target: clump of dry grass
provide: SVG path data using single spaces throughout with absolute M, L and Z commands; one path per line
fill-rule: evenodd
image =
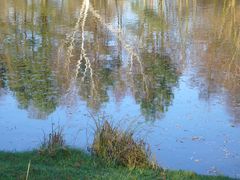
M 157 167 L 156 164 L 150 161 L 150 151 L 146 144 L 142 140 L 136 141 L 134 140 L 132 132 L 125 131 L 121 131 L 118 127 L 112 127 L 108 121 L 104 121 L 104 123 L 100 125 L 98 123 L 95 133 L 94 140 L 92 146 L 92 153 L 99 157 L 103 158 L 105 160 L 110 163 L 114 163 L 131 168 L 139 167 L 140 168 L 153 168 Z
M 58 125 L 55 129 L 54 126 L 54 124 L 52 124 L 52 128 L 51 133 L 50 132 L 47 136 L 45 135 L 44 134 L 44 138 L 39 151 L 42 154 L 47 154 L 53 156 L 55 156 L 58 151 L 61 150 L 66 150 L 65 146 L 65 142 L 63 132 L 63 128 L 62 128 L 59 126 Z

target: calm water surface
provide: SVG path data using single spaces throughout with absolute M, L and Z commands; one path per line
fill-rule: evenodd
M 236 0 L 215 0 L 211 1 L 199 0 L 115 0 L 0 0 L 0 150 L 20 151 L 32 149 L 38 147 L 44 133 L 48 133 L 51 129 L 53 123 L 63 126 L 68 145 L 84 148 L 91 142 L 93 131 L 93 121 L 90 114 L 97 117 L 103 114 L 123 128 L 132 127 L 136 129 L 138 137 L 144 138 L 151 146 L 152 151 L 160 165 L 166 168 L 191 170 L 204 174 L 222 174 L 240 178 L 240 32 L 240 2 Z

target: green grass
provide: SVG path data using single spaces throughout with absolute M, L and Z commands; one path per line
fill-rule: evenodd
M 180 171 L 166 171 L 147 169 L 139 169 L 141 168 L 130 169 L 126 167 L 119 166 L 106 164 L 103 160 L 96 157 L 87 154 L 82 151 L 67 148 L 67 149 L 58 150 L 54 155 L 47 154 L 43 154 L 38 151 L 19 153 L 0 152 L 0 179 L 8 180 L 9 179 L 25 179 L 29 162 L 31 160 L 29 175 L 29 179 L 54 179 L 58 180 L 65 179 L 63 180 L 74 179 L 112 179 L 116 180 L 121 179 L 169 179 L 175 179 L 179 180 L 184 179 L 198 179 L 202 180 L 209 179 L 231 179 L 226 177 L 203 176 L 197 175 L 195 173 Z

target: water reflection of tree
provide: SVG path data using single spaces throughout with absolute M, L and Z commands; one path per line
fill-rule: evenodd
M 170 58 L 167 56 L 162 56 L 158 53 L 163 53 L 164 49 L 163 43 L 161 38 L 155 38 L 154 34 L 162 33 L 163 29 L 159 24 L 158 28 L 160 29 L 150 30 L 146 31 L 146 28 L 142 28 L 142 33 L 136 34 L 141 36 L 143 33 L 145 37 L 138 38 L 142 41 L 142 44 L 147 51 L 152 51 L 148 53 L 144 52 L 139 55 L 136 50 L 129 45 L 124 39 L 124 37 L 119 34 L 115 36 L 121 41 L 123 47 L 128 53 L 131 58 L 129 59 L 130 65 L 130 75 L 129 79 L 132 84 L 132 91 L 138 103 L 140 103 L 143 114 L 149 119 L 155 119 L 161 115 L 166 111 L 168 107 L 171 103 L 173 96 L 172 88 L 176 85 L 178 76 Z M 150 28 L 152 27 L 151 22 L 152 24 L 151 18 L 148 22 L 143 22 L 144 26 L 140 26 L 142 27 L 146 26 Z M 114 31 L 114 28 L 110 26 L 106 26 L 110 31 L 114 32 L 121 31 L 120 29 Z M 101 21 L 101 18 L 96 15 L 95 16 Z M 159 49 L 159 44 L 161 44 L 161 49 Z M 141 31 L 140 27 L 137 32 Z
M 34 10 L 34 6 L 30 18 L 29 18 L 27 8 L 22 11 L 14 9 L 14 17 L 13 22 L 9 22 L 10 36 L 4 45 L 6 57 L 3 59 L 7 65 L 8 75 L 8 86 L 14 93 L 18 101 L 21 108 L 27 109 L 30 111 L 34 110 L 34 113 L 30 112 L 30 114 L 35 118 L 44 118 L 55 110 L 57 103 L 57 97 L 58 97 L 54 83 L 53 75 L 49 65 L 49 61 L 51 54 L 51 44 L 49 34 L 49 23 L 47 18 L 46 1 L 41 1 L 40 11 L 41 10 L 39 17 L 35 17 Z M 36 18 L 39 18 L 39 26 L 34 26 Z M 23 26 L 23 21 L 26 24 Z
M 6 81 L 5 76 L 6 69 L 4 64 L 1 60 L 0 62 L 0 89 L 5 87 L 6 85 L 5 86 Z M 1 56 L 0 54 L 0 57 L 2 60 Z
M 133 12 L 135 12 L 138 16 L 138 17 L 142 22 L 143 24 L 141 25 L 148 25 L 144 28 L 148 27 L 150 31 L 158 33 L 158 32 L 162 32 L 165 30 L 167 30 L 168 22 L 167 24 L 166 10 L 164 2 L 163 4 L 164 1 L 156 3 L 157 1 L 153 4 L 154 1 L 145 1 L 144 3 L 140 0 L 136 0 L 138 1 L 133 1 L 131 5 Z M 135 30 L 138 31 L 138 29 Z
M 147 80 L 145 89 L 143 88 L 142 74 L 138 73 L 133 73 L 133 88 L 132 90 L 134 94 L 136 101 L 141 104 L 141 108 L 143 113 L 147 119 L 155 119 L 159 118 L 166 112 L 168 108 L 171 103 L 174 96 L 173 91 L 173 87 L 175 87 L 177 83 L 178 79 L 178 74 L 177 76 L 176 70 L 171 60 L 168 56 L 164 56 L 159 54 L 143 53 L 141 57 L 142 57 L 144 66 L 144 77 L 145 75 Z
M 147 119 L 154 119 L 158 118 L 164 114 L 167 110 L 171 103 L 173 98 L 174 98 L 173 89 L 177 84 L 179 75 L 176 67 L 173 63 L 173 61 L 170 56 L 166 56 L 166 45 L 169 44 L 168 33 L 169 28 L 168 21 L 168 9 L 164 1 L 159 2 L 157 1 L 146 1 L 142 2 L 137 0 L 132 3 L 132 8 L 134 12 L 138 15 L 139 19 L 139 24 L 140 25 L 136 26 L 138 34 L 138 38 L 141 42 L 141 47 L 146 51 L 142 51 L 140 56 L 142 61 L 143 71 L 142 76 L 145 76 L 145 86 L 143 86 L 144 81 L 140 81 L 139 77 L 141 74 L 133 73 L 134 79 L 133 81 L 137 90 L 133 89 L 137 102 L 141 104 L 141 108 L 143 113 Z
M 179 27 L 181 40 L 182 45 L 180 49 L 186 49 L 187 42 L 192 42 L 190 58 L 192 59 L 191 62 L 198 71 L 193 78 L 193 84 L 198 86 L 200 90 L 200 98 L 209 101 L 220 94 L 222 97 L 226 97 L 225 101 L 236 118 L 234 119 L 239 119 L 239 102 L 240 74 L 240 53 L 240 32 L 239 30 L 240 18 L 239 10 L 240 6 L 239 1 L 234 0 L 224 1 L 226 0 L 216 1 L 210 1 L 200 0 L 198 1 L 178 0 L 176 8 L 178 12 L 177 17 L 180 23 Z M 182 28 L 184 23 L 186 28 Z M 172 1 L 168 1 L 168 3 Z
M 219 93 L 223 93 L 223 88 L 225 89 L 228 95 L 226 101 L 234 115 L 235 115 L 235 120 L 239 120 L 239 107 L 240 101 L 238 97 L 240 96 L 239 92 L 240 84 L 240 31 L 239 27 L 240 21 L 240 5 L 238 1 L 234 0 L 228 1 L 216 1 L 207 3 L 203 1 L 198 2 L 200 5 L 206 7 L 210 5 L 214 6 L 214 11 L 207 11 L 201 14 L 201 18 L 206 22 L 200 28 L 196 26 L 194 38 L 197 40 L 205 41 L 207 42 L 205 51 L 198 51 L 197 55 L 202 59 L 201 64 L 202 68 L 199 71 L 199 75 L 204 78 L 205 82 L 205 86 L 202 86 L 202 91 L 208 99 L 215 94 Z M 204 31 L 210 35 L 207 40 Z
M 10 39 L 15 45 L 14 46 L 5 43 L 6 55 L 5 61 L 7 65 L 8 73 L 9 87 L 15 94 L 22 108 L 31 109 L 32 112 L 38 111 L 50 113 L 56 108 L 58 101 L 58 93 L 65 98 L 60 99 L 63 104 L 68 106 L 80 96 L 83 100 L 87 102 L 88 106 L 96 111 L 100 109 L 101 105 L 109 100 L 109 90 L 112 90 L 118 100 L 124 97 L 130 84 L 132 93 L 141 107 L 143 114 L 149 119 L 154 119 L 163 114 L 171 103 L 173 96 L 172 88 L 177 84 L 177 77 L 176 70 L 172 64 L 170 57 L 161 55 L 164 50 L 163 44 L 160 51 L 161 38 L 155 38 L 154 34 L 164 29 L 155 29 L 160 26 L 153 27 L 158 15 L 154 13 L 154 18 L 141 22 L 141 28 L 137 33 L 142 45 L 148 45 L 152 48 L 150 53 L 148 46 L 146 51 L 135 46 L 125 39 L 134 39 L 135 34 L 131 34 L 127 38 L 122 29 L 122 24 L 124 3 L 121 1 L 112 1 L 107 3 L 104 1 L 93 1 L 91 5 L 90 0 L 82 0 L 81 4 L 68 1 L 59 5 L 57 11 L 52 9 L 52 1 L 40 1 L 29 3 L 25 1 L 26 6 L 22 6 L 21 12 L 15 11 L 18 15 L 20 21 L 15 24 L 11 24 L 14 20 L 9 22 L 8 31 L 15 29 L 15 31 L 10 33 L 14 34 Z M 65 13 L 69 15 L 61 21 L 59 11 L 66 11 L 66 6 L 75 13 Z M 61 29 L 61 24 L 71 19 L 68 30 Z M 118 25 L 112 25 L 116 14 L 117 13 Z M 146 13 L 152 15 L 149 8 Z M 147 26 L 151 29 L 146 30 L 143 26 Z M 21 24 L 24 27 L 19 31 Z M 35 7 L 40 5 L 40 10 Z M 36 25 L 37 21 L 40 25 Z M 128 65 L 124 65 L 126 61 Z

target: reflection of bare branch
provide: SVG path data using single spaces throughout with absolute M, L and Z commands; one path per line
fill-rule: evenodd
M 240 47 L 240 33 L 238 36 L 238 41 L 236 43 L 236 47 L 232 57 L 229 63 L 228 68 L 228 72 L 226 74 L 227 77 L 226 77 L 225 81 L 229 80 L 231 77 L 230 78 L 231 72 L 231 71 L 234 65 L 235 70 L 235 74 L 233 75 L 237 76 L 238 74 L 238 69 L 237 71 L 238 65 L 235 63 L 234 62 L 238 56 L 239 55 Z
M 69 44 L 67 51 L 67 56 L 65 64 L 65 68 L 67 71 L 68 74 L 69 70 L 69 65 L 71 61 L 71 57 L 73 56 L 72 53 L 75 45 L 74 41 L 75 43 L 75 38 L 76 34 L 79 30 L 80 23 L 83 15 L 85 6 L 85 1 L 87 0 L 84 0 L 82 7 L 80 11 L 79 16 L 74 28 L 73 33 L 72 31 L 71 35 L 67 36 L 67 38 L 66 42 L 68 42 L 68 40 L 70 41 Z
M 73 76 L 69 78 L 71 79 L 70 83 L 71 83 L 66 95 L 68 102 L 73 102 L 79 89 L 77 87 L 76 82 L 81 64 L 82 64 L 82 60 L 85 59 L 87 65 L 88 64 L 90 65 L 86 66 L 92 73 L 92 70 L 89 59 L 87 58 L 84 47 L 85 38 L 84 37 L 85 33 L 84 29 L 86 20 L 88 14 L 89 4 L 89 0 L 84 0 L 82 6 L 79 16 L 78 21 L 77 21 L 73 32 L 70 37 L 70 44 L 68 48 L 67 59 L 68 68 L 71 61 L 72 53 L 74 46 L 75 36 L 76 34 L 79 30 L 81 20 L 82 20 L 81 29 L 81 51 L 79 59 L 77 61 L 75 72 Z
M 89 10 L 89 4 L 90 4 L 89 0 L 86 0 L 84 1 L 85 5 L 85 9 L 83 21 L 82 26 L 82 40 L 81 51 L 80 58 L 79 62 L 77 66 L 75 78 L 77 78 L 82 59 L 85 59 L 86 62 L 85 67 L 84 76 L 82 77 L 82 81 L 84 81 L 86 77 L 88 69 L 90 72 L 90 76 L 92 87 L 91 94 L 93 95 L 96 89 L 95 90 L 95 85 L 93 77 L 93 71 L 90 59 L 87 57 L 85 48 L 84 47 L 84 40 L 85 42 L 84 35 L 84 31 L 85 23 L 87 15 L 87 13 Z
M 105 23 L 104 19 L 95 11 L 91 4 L 90 3 L 90 7 L 89 9 L 94 16 L 99 20 L 102 25 L 103 25 L 114 35 L 122 42 L 123 46 L 127 51 L 129 54 L 135 57 L 138 57 L 137 59 L 139 64 L 141 65 L 141 63 L 140 59 L 138 55 L 133 48 L 129 45 L 127 43 L 124 39 L 122 34 L 123 34 L 122 30 L 120 28 L 116 30 L 111 24 L 109 24 Z
M 230 3 L 228 7 L 226 7 L 227 3 L 226 2 L 228 1 L 225 0 L 224 5 L 223 11 L 224 11 L 222 23 L 222 25 L 220 29 L 220 32 L 218 38 L 220 39 L 222 36 L 223 32 L 225 28 L 224 28 L 227 22 L 227 17 L 226 19 L 228 12 L 229 14 L 229 12 L 231 8 L 231 4 Z
M 231 0 L 233 1 L 229 3 L 227 3 L 227 1 L 224 2 L 223 13 L 220 28 L 221 26 L 219 33 L 218 32 L 218 37 L 219 41 L 221 39 L 222 44 L 226 43 L 230 38 L 234 47 L 234 51 L 231 56 L 228 60 L 228 67 L 226 68 L 225 75 L 224 79 L 223 84 L 225 84 L 231 79 L 237 76 L 238 74 L 237 66 L 238 66 L 236 61 L 239 56 L 240 44 L 240 36 L 239 29 L 235 27 L 236 21 L 235 23 L 236 9 L 235 11 L 236 5 L 235 0 Z M 227 18 L 229 15 L 233 18 L 229 21 L 229 18 Z
M 84 0 L 83 5 L 84 12 L 82 13 L 84 14 L 82 23 L 81 28 L 82 33 L 81 36 L 81 42 L 82 40 L 81 47 L 81 52 L 79 60 L 78 59 L 77 64 L 76 68 L 77 67 L 75 71 L 75 76 L 74 78 L 76 81 L 79 71 L 83 58 L 87 61 L 89 65 L 90 63 L 90 62 L 87 56 L 86 55 L 84 47 L 85 37 L 84 38 L 85 32 L 84 27 L 85 29 L 85 24 L 87 16 L 87 15 L 89 8 L 89 0 Z M 91 64 L 90 67 L 88 66 L 91 70 Z
M 130 59 L 130 71 L 132 74 L 133 61 L 136 60 L 140 66 L 140 68 L 141 74 L 143 78 L 143 82 L 147 91 L 148 87 L 147 86 L 147 80 L 145 75 L 144 72 L 143 66 L 139 56 L 131 46 L 124 40 L 123 36 L 123 32 L 119 27 L 117 30 L 110 24 L 105 23 L 104 19 L 96 12 L 91 4 L 89 9 L 93 15 L 94 16 L 98 19 L 100 23 L 106 27 L 111 33 L 113 33 L 122 44 L 124 48 L 129 54 L 131 58 Z

